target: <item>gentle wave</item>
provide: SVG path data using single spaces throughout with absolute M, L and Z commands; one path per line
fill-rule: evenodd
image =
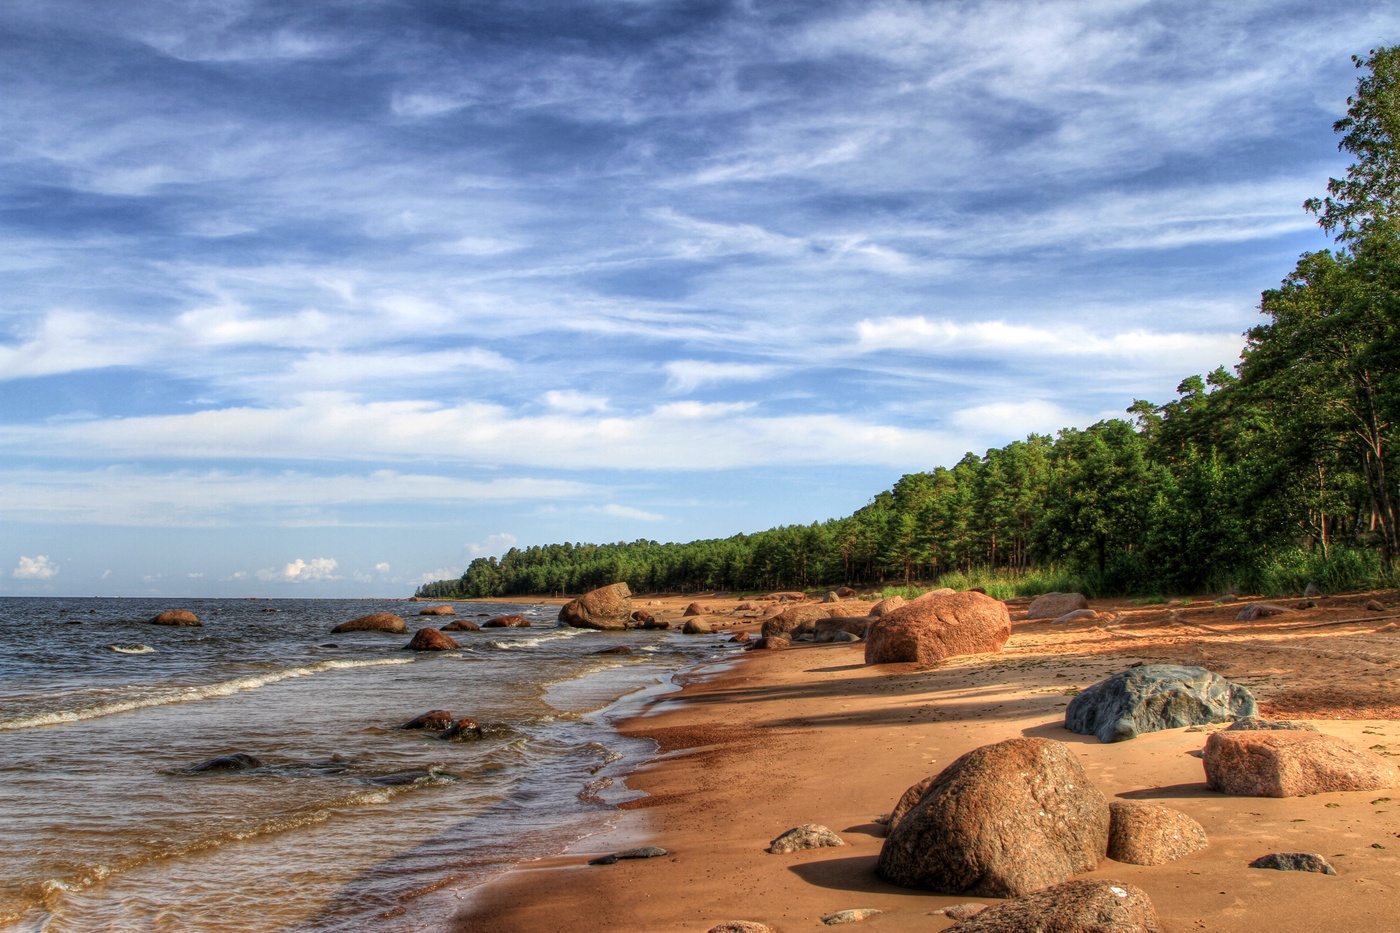
M 569 629 L 555 632 L 505 641 L 491 640 L 486 643 L 493 648 L 507 650 L 534 647 L 550 642 L 577 637 L 582 630 L 576 629 Z
M 108 646 L 110 650 L 123 654 L 140 654 L 155 653 L 156 649 L 150 646 L 141 644 L 114 644 Z
M 156 695 L 130 699 L 74 710 L 53 711 L 16 719 L 0 721 L 0 731 L 9 731 L 77 722 L 135 710 L 228 696 L 287 680 L 342 669 L 386 666 L 413 663 L 413 658 L 370 660 L 333 660 L 318 662 L 302 667 L 244 677 L 202 686 L 174 689 Z

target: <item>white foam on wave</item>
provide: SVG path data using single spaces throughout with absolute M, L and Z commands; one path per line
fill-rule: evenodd
M 546 633 L 504 641 L 493 640 L 486 643 L 492 647 L 505 650 L 523 648 L 536 647 L 545 643 L 577 637 L 583 631 L 579 629 L 565 629 Z
M 108 646 L 110 650 L 118 653 L 127 654 L 140 654 L 155 653 L 157 650 L 150 646 L 142 644 L 114 644 Z
M 344 669 L 385 666 L 414 663 L 413 657 L 375 660 L 329 660 L 295 668 L 244 677 L 196 687 L 173 688 L 153 695 L 132 698 L 80 709 L 53 711 L 0 722 L 0 732 L 72 723 L 130 711 L 193 701 L 226 697 L 291 679 Z

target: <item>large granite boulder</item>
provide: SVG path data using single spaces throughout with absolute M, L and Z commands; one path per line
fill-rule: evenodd
M 150 619 L 151 623 L 160 625 L 175 626 L 201 626 L 202 624 L 195 614 L 188 610 L 168 610 L 162 612 Z
M 459 647 L 458 643 L 448 635 L 439 630 L 431 628 L 423 628 L 416 631 L 406 649 L 414 651 L 439 651 L 455 649 Z
M 480 627 L 476 622 L 469 620 L 456 620 L 443 626 L 442 631 L 455 631 L 476 632 L 480 632 Z
M 895 595 L 883 599 L 875 603 L 870 610 L 869 615 L 873 617 L 881 617 L 888 613 L 900 608 L 906 604 L 906 600 L 902 596 Z
M 1152 664 L 1133 668 L 1114 675 L 1084 690 L 1072 700 L 1066 710 L 1065 727 L 1074 733 L 1097 736 L 1104 743 L 1128 740 L 1142 733 L 1195 725 L 1230 721 L 1257 713 L 1255 700 L 1249 690 L 1203 668 L 1168 664 Z
M 559 621 L 573 627 L 602 630 L 626 629 L 631 625 L 632 608 L 630 589 L 626 583 L 622 582 L 599 588 L 567 603 L 560 610 Z
M 924 795 L 937 779 L 937 775 L 933 775 L 920 780 L 912 785 L 902 794 L 888 818 L 887 825 L 892 830 L 914 806 L 921 801 Z
M 869 616 L 851 617 L 836 616 L 826 619 L 815 620 L 813 636 L 815 642 L 830 642 L 838 640 L 840 634 L 847 633 L 859 637 L 864 637 L 865 633 L 872 621 Z
M 1041 738 L 1017 738 L 978 748 L 960 757 L 936 776 L 919 800 L 889 831 L 876 866 L 877 875 L 892 883 L 942 894 L 1013 897 L 1096 869 L 1106 852 L 1110 818 L 1108 801 L 1089 781 L 1081 764 L 1065 744 Z
M 710 623 L 693 617 L 686 620 L 682 629 L 683 634 L 691 635 L 698 634 L 712 634 L 714 630 Z
M 523 616 L 516 614 L 510 614 L 508 615 L 494 617 L 481 624 L 481 628 L 529 627 L 532 625 L 529 619 Z
M 439 709 L 434 709 L 420 715 L 398 727 L 403 730 L 447 730 L 453 725 L 454 717 L 450 711 Z
M 806 604 L 792 607 L 764 621 L 762 625 L 761 634 L 765 636 L 788 636 L 808 622 L 813 625 L 819 620 L 830 618 L 830 611 L 818 604 Z
M 947 928 L 954 933 L 1165 933 L 1154 907 L 1145 892 L 1131 884 L 1103 879 L 1080 879 L 1066 882 L 995 904 Z
M 1232 732 L 1225 730 L 1211 734 L 1207 740 L 1203 760 L 1208 788 L 1222 793 L 1239 796 L 1278 797 L 1303 796 L 1335 791 L 1377 790 L 1397 786 L 1397 771 L 1391 764 L 1371 751 L 1354 746 L 1337 737 L 1318 732 L 1261 730 Z
M 1139 865 L 1160 865 L 1208 847 L 1208 840 L 1203 828 L 1195 819 L 1180 811 L 1163 805 L 1141 802 L 1115 801 L 1110 804 L 1111 818 L 1107 857 L 1116 861 Z
M 418 614 L 421 616 L 436 616 L 455 615 L 455 608 L 450 605 L 437 605 L 439 606 L 428 607 L 420 610 Z
M 1089 608 L 1087 599 L 1081 594 L 1053 592 L 1039 596 L 1031 602 L 1027 612 L 1027 620 L 1048 619 L 1056 619 L 1070 612 Z
M 915 662 L 928 665 L 952 656 L 1000 651 L 1011 635 L 1011 621 L 1004 603 L 983 594 L 967 592 L 942 594 L 935 592 L 921 596 L 902 607 L 879 618 L 866 631 L 865 663 Z
M 406 630 L 406 623 L 401 617 L 395 614 L 386 612 L 378 612 L 356 618 L 333 628 L 331 633 L 341 633 L 363 631 L 380 631 L 395 634 L 403 634 Z
M 697 602 L 691 602 L 685 609 L 682 614 L 683 617 L 689 617 L 710 614 L 707 607 Z

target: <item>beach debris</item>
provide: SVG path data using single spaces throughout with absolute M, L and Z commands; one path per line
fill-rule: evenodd
M 516 614 L 510 614 L 491 618 L 481 624 L 482 629 L 483 628 L 531 627 L 531 623 L 529 619 L 523 616 Z
M 878 618 L 905 605 L 906 601 L 902 596 L 894 595 L 883 599 L 875 603 L 870 609 L 869 614 L 872 617 Z
M 1052 620 L 1051 624 L 1067 624 L 1080 621 L 1093 621 L 1099 619 L 1099 614 L 1093 610 L 1089 609 L 1077 609 L 1066 613 Z
M 1209 844 L 1205 831 L 1197 821 L 1182 811 L 1154 803 L 1115 801 L 1110 804 L 1110 826 L 1107 856 L 1115 861 L 1138 865 L 1160 865 L 1207 848 Z
M 624 581 L 593 590 L 565 604 L 560 610 L 559 621 L 572 627 L 601 630 L 622 629 L 630 627 L 632 623 L 631 615 L 633 611 L 630 589 Z
M 1042 888 L 1097 868 L 1107 849 L 1110 816 L 1107 800 L 1090 782 L 1081 764 L 1066 744 L 1039 738 L 1017 738 L 981 747 L 965 754 L 938 774 L 919 800 L 888 832 L 876 865 L 876 874 L 887 882 L 937 893 L 1007 897 Z
M 1079 593 L 1050 592 L 1035 598 L 1030 604 L 1027 610 L 1028 620 L 1057 619 L 1073 611 L 1089 609 L 1087 598 Z
M 816 622 L 830 617 L 830 612 L 821 606 L 813 604 L 797 606 L 787 609 L 764 621 L 760 633 L 765 636 L 776 635 L 794 637 L 802 632 L 814 630 Z
M 215 757 L 189 767 L 185 769 L 188 773 L 197 773 L 250 770 L 262 767 L 263 762 L 253 755 L 244 753 L 233 753 Z
M 401 617 L 395 614 L 386 612 L 376 612 L 356 618 L 332 628 L 332 633 L 338 633 L 362 631 L 380 631 L 396 634 L 403 634 L 406 630 L 406 623 Z
M 749 650 L 783 650 L 791 647 L 792 643 L 790 639 L 776 635 L 771 636 L 763 636 L 749 643 Z
M 475 622 L 470 620 L 456 620 L 443 626 L 442 631 L 480 632 L 480 626 Z
M 988 905 L 975 902 L 967 902 L 961 904 L 953 905 L 933 911 L 931 915 L 942 915 L 954 920 L 964 920 L 977 915 L 986 909 Z
M 842 910 L 820 918 L 825 925 L 836 925 L 849 923 L 860 922 L 884 912 L 874 908 L 859 908 Z
M 683 634 L 691 635 L 700 634 L 713 634 L 713 627 L 707 622 L 701 621 L 695 618 L 689 618 L 685 623 L 682 630 Z
M 1306 871 L 1336 876 L 1336 871 L 1323 855 L 1311 853 L 1290 852 L 1292 853 L 1273 853 L 1260 857 L 1249 863 L 1249 868 L 1289 871 Z
M 707 933 L 775 933 L 774 929 L 767 925 L 756 921 L 726 921 L 711 928 Z
M 844 841 L 825 825 L 811 823 L 807 823 L 786 831 L 771 842 L 766 851 L 773 854 L 786 854 L 796 851 L 826 847 L 845 846 Z
M 423 628 L 416 631 L 406 649 L 413 651 L 436 651 L 451 650 L 460 647 L 456 641 L 441 631 L 431 628 Z
M 1238 719 L 1227 727 L 1225 731 L 1305 731 L 1316 732 L 1318 728 L 1309 722 L 1288 720 L 1274 720 L 1256 716 L 1248 716 Z
M 1397 786 L 1396 769 L 1373 752 L 1352 745 L 1337 737 L 1319 732 L 1253 730 L 1237 732 L 1223 731 L 1210 734 L 1205 747 L 1203 761 L 1209 789 L 1234 796 L 1279 797 L 1304 796 L 1336 791 L 1375 790 Z
M 892 830 L 903 818 L 922 798 L 929 788 L 937 779 L 938 775 L 931 775 L 917 782 L 906 790 L 899 799 L 885 821 Z
M 428 607 L 420 610 L 418 614 L 421 616 L 432 616 L 455 615 L 455 608 L 449 605 L 437 605 L 439 606 Z
M 1244 607 L 1236 616 L 1235 621 L 1253 621 L 1263 618 L 1294 612 L 1295 610 L 1272 603 L 1256 603 Z
M 192 611 L 180 609 L 182 610 L 169 610 L 161 612 L 149 620 L 153 624 L 172 626 L 201 626 L 202 624 L 196 615 Z
M 1100 879 L 1082 879 L 1067 882 L 1031 892 L 988 907 L 970 918 L 960 921 L 952 928 L 959 933 L 1021 933 L 1032 929 L 1063 933 L 1163 933 L 1163 927 L 1147 894 L 1132 884 Z
M 655 846 L 645 846 L 624 850 L 595 858 L 589 861 L 588 865 L 609 865 L 621 860 L 645 859 L 661 857 L 669 854 L 668 850 Z
M 450 711 L 439 709 L 435 709 L 418 716 L 396 728 L 404 730 L 445 730 L 451 728 L 455 718 Z
M 1256 701 L 1249 690 L 1201 667 L 1166 664 L 1146 664 L 1114 675 L 1083 690 L 1070 703 L 1066 710 L 1065 727 L 1076 734 L 1095 735 L 1104 743 L 1129 740 L 1142 733 L 1219 722 L 1227 722 L 1257 713 Z
M 840 640 L 857 640 L 863 637 L 872 622 L 869 616 L 852 617 L 834 616 L 828 619 L 816 620 L 813 634 L 815 642 L 832 642 Z M 852 636 L 850 639 L 841 639 L 842 634 Z
M 1011 635 L 1011 621 L 1005 604 L 986 595 L 970 592 L 941 594 L 936 591 L 924 595 L 883 616 L 871 624 L 865 634 L 865 660 L 867 664 L 914 662 L 927 666 L 952 656 L 999 652 Z
M 483 738 L 484 732 L 477 720 L 469 717 L 465 717 L 452 724 L 442 736 L 442 740 L 460 742 L 477 740 Z

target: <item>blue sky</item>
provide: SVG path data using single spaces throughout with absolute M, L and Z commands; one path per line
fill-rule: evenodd
M 1135 397 L 1167 401 L 1181 378 L 1235 362 L 1262 290 L 1277 284 L 1301 252 L 1328 245 L 1300 204 L 1346 168 L 1331 128 L 1357 78 L 1349 56 L 1400 39 L 1400 12 L 1385 2 L 834 2 L 125 0 L 17 0 L 0 12 L 0 593 L 23 595 L 408 595 L 417 582 L 460 573 L 472 557 L 549 541 L 688 540 L 846 515 L 899 477 L 1038 432 L 1119 416 Z

